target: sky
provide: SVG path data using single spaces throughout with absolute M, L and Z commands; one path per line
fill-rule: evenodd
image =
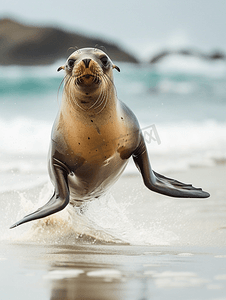
M 125 49 L 136 55 L 141 59 L 149 59 L 154 53 L 167 48 L 175 49 L 188 47 L 210 52 L 218 49 L 226 52 L 226 0 L 112 0 L 114 1 L 106 0 L 38 0 L 9 0 L 2 1 L 0 9 L 0 17 L 9 17 L 28 24 L 55 26 L 74 32 L 84 33 L 90 36 L 95 36 L 104 38 L 117 43 Z

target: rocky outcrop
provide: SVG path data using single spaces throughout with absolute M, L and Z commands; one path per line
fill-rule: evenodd
M 9 19 L 2 19 L 0 22 L 0 65 L 40 65 L 51 64 L 62 58 L 66 59 L 75 49 L 85 47 L 94 47 L 98 45 L 97 47 L 105 47 L 104 51 L 115 61 L 119 61 L 136 63 L 138 62 L 135 57 L 121 49 L 116 45 L 100 39 L 87 37 L 83 35 L 64 31 L 60 29 L 47 27 L 28 26 Z
M 151 64 L 155 64 L 159 62 L 166 57 L 173 55 L 179 55 L 184 56 L 197 57 L 203 59 L 212 61 L 221 60 L 226 60 L 226 56 L 223 52 L 217 51 L 210 54 L 206 54 L 198 51 L 187 49 L 184 49 L 180 50 L 174 50 L 176 51 L 170 50 L 165 50 L 158 53 L 156 55 L 151 58 L 150 62 Z

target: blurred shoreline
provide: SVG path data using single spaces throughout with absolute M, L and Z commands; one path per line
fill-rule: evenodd
M 10 66 L 11 65 L 31 66 L 40 65 L 49 65 L 61 59 L 65 59 L 68 55 L 77 49 L 87 47 L 99 48 L 106 52 L 110 56 L 112 60 L 133 63 L 137 64 L 142 62 L 151 65 L 155 65 L 163 60 L 167 57 L 174 56 L 181 56 L 185 58 L 198 58 L 204 61 L 219 61 L 224 63 L 226 60 L 226 54 L 223 50 L 214 48 L 208 53 L 193 47 L 185 46 L 163 46 L 154 52 L 150 50 L 150 55 L 146 54 L 147 60 L 142 60 L 139 53 L 136 55 L 135 50 L 128 47 L 127 51 L 118 41 L 113 42 L 99 37 L 92 37 L 88 34 L 84 34 L 77 32 L 70 32 L 58 27 L 52 27 L 28 25 L 28 24 L 8 18 L 2 18 L 0 21 L 0 65 Z
M 47 65 L 52 64 L 57 61 L 64 58 L 65 59 L 71 53 L 79 48 L 90 47 L 95 48 L 95 47 L 105 50 L 112 60 L 123 61 L 127 62 L 138 63 L 138 60 L 131 54 L 114 43 L 98 38 L 94 38 L 77 33 L 68 32 L 59 28 L 36 26 L 26 25 L 11 19 L 6 18 L 4 19 L 0 19 L 0 65 L 20 65 L 24 66 Z

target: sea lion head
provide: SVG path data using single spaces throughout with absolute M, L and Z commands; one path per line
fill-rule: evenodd
M 65 65 L 58 68 L 58 72 L 63 69 L 66 72 L 64 84 L 64 91 L 65 99 L 69 101 L 71 105 L 85 111 L 92 110 L 96 113 L 102 111 L 106 105 L 108 98 L 114 98 L 110 96 L 115 90 L 113 79 L 113 74 L 112 70 L 116 68 L 120 73 L 120 69 L 115 65 L 113 63 L 106 53 L 101 50 L 94 48 L 83 48 L 72 53 L 68 58 Z
M 66 71 L 66 84 L 67 80 L 74 81 L 75 86 L 79 89 L 87 92 L 87 90 L 96 90 L 100 85 L 113 80 L 112 68 L 121 71 L 117 66 L 113 64 L 111 60 L 106 53 L 101 50 L 94 48 L 83 48 L 76 51 L 71 54 L 68 58 L 65 65 L 58 68 L 58 72 L 63 69 Z

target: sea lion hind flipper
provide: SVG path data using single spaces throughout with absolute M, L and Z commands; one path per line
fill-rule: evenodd
M 186 198 L 206 198 L 210 196 L 209 193 L 204 191 L 200 188 L 195 188 L 190 184 L 186 184 L 170 178 L 164 176 L 153 171 L 150 164 L 145 144 L 142 137 L 140 144 L 135 151 L 133 155 L 134 162 L 141 173 L 145 184 L 147 188 L 158 193 L 173 197 Z
M 38 219 L 43 218 L 62 210 L 63 209 L 69 204 L 69 194 L 66 177 L 65 172 L 60 166 L 55 165 L 54 168 L 55 177 L 56 177 L 54 181 L 55 186 L 55 190 L 59 191 L 57 193 L 55 191 L 53 195 L 49 201 L 43 206 L 34 212 L 26 216 L 22 219 L 11 226 L 10 229 L 14 228 L 24 223 Z

